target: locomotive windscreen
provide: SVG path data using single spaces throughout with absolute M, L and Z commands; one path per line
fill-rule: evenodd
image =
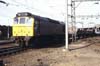
M 14 20 L 14 24 L 23 24 L 32 25 L 32 18 L 30 17 L 15 17 Z
M 20 23 L 21 24 L 25 24 L 25 18 L 23 17 L 22 18 L 21 17 L 19 21 Z
M 16 16 L 14 19 L 14 24 L 18 24 L 18 18 Z

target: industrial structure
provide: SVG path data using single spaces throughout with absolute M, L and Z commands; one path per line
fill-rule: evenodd
M 85 2 L 96 1 L 100 1 L 100 0 L 70 0 L 72 2 L 70 3 L 69 4 L 69 0 L 68 0 L 67 1 L 67 13 L 66 24 L 68 25 L 67 21 L 68 23 L 70 18 L 71 18 L 71 23 L 73 28 L 72 29 L 73 32 L 74 28 L 76 28 L 76 18 L 78 17 L 82 17 L 82 15 L 80 16 L 81 15 L 77 16 L 76 15 L 75 9 L 76 10 L 75 2 Z M 72 34 L 72 41 L 74 41 L 74 38 L 76 42 L 76 30 L 74 34 Z M 66 49 L 68 49 L 68 41 L 67 43 L 68 39 L 68 34 L 66 33 Z M 69 10 L 68 12 L 69 8 L 70 6 L 71 8 L 71 14 L 69 14 Z M 92 15 L 92 17 L 96 17 L 100 15 L 98 15 Z M 91 15 L 87 15 L 84 17 L 91 17 Z M 68 31 L 68 27 L 66 27 L 66 32 L 69 32 Z M 98 4 L 100 3 L 95 3 Z M 78 6 L 80 5 L 79 3 Z

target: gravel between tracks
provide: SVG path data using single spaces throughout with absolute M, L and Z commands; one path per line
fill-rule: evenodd
M 3 57 L 1 58 L 3 59 L 6 64 L 7 62 L 7 66 L 100 66 L 100 37 L 92 37 L 94 38 L 89 38 L 80 40 L 72 44 L 70 44 L 69 48 L 74 50 L 70 51 L 66 51 L 64 50 L 64 46 L 60 47 L 54 47 L 56 48 L 52 47 L 46 48 L 34 49 L 30 49 L 26 51 L 18 53 L 14 55 Z M 86 46 L 84 47 L 81 46 Z M 79 48 L 80 47 L 82 48 Z M 78 48 L 80 49 L 77 49 Z

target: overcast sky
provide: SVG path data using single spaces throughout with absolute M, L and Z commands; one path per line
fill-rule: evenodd
M 66 16 L 66 1 L 64 0 L 2 0 L 8 3 L 10 4 L 7 6 L 1 3 L 0 4 L 0 24 L 5 25 L 12 25 L 13 19 L 15 16 L 17 12 L 30 12 L 34 14 L 50 18 L 57 20 L 64 21 L 65 16 L 64 18 L 65 14 Z M 98 4 L 93 4 L 96 2 L 81 2 L 83 3 L 77 2 L 75 6 L 78 6 L 76 5 L 81 4 L 77 7 L 76 8 L 76 15 L 96 15 L 100 14 L 100 3 Z M 93 22 L 98 24 L 100 20 L 100 18 L 98 19 L 94 18 L 90 18 L 84 17 L 86 18 L 76 18 L 77 23 L 78 22 L 82 22 L 84 23 L 84 27 L 87 27 L 89 22 Z M 81 27 L 81 24 L 76 24 L 80 26 L 77 27 Z M 70 11 L 70 6 L 69 9 Z

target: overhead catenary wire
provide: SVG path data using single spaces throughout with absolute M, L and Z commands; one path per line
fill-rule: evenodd
M 24 4 L 15 0 L 10 0 L 12 1 L 6 1 L 8 4 L 8 8 L 10 6 L 14 6 L 19 8 L 20 7 L 24 9 L 26 9 L 26 11 L 34 13 L 34 14 L 46 17 L 54 19 L 53 18 L 52 16 L 54 16 L 54 14 L 46 12 L 36 8 L 36 7 L 31 6 L 27 6 L 29 5 L 25 3 Z M 61 21 L 63 20 L 55 19 Z
M 95 1 L 100 1 L 100 0 L 75 0 L 75 2 L 84 2 Z
M 83 2 L 81 2 L 74 8 L 76 8 Z
M 0 3 L 6 4 L 7 7 L 8 5 L 8 3 L 4 1 L 0 0 Z
M 29 6 L 25 4 L 18 2 L 14 0 L 11 1 L 17 4 L 17 7 L 25 7 L 23 8 L 28 9 L 32 11 L 34 10 L 38 12 L 39 13 L 47 14 L 52 16 L 52 15 L 40 10 L 41 9 L 38 9 L 34 7 Z M 16 6 L 15 4 L 11 4 L 11 5 Z
M 12 5 L 10 6 L 22 7 L 28 10 L 30 10 L 34 12 L 35 11 L 39 13 L 51 15 L 49 16 L 53 16 L 52 15 L 40 10 L 41 9 L 39 9 L 26 5 L 27 4 L 23 4 L 14 0 L 12 0 L 13 3 L 8 2 L 4 1 L 2 1 L 0 0 L 1 3 L 7 4 L 7 6 Z

